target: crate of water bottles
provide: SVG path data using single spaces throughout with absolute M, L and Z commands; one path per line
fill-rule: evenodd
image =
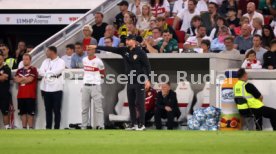
M 191 130 L 200 130 L 205 131 L 209 130 L 211 131 L 215 131 L 219 129 L 219 124 L 221 111 L 220 109 L 213 106 L 209 106 L 211 107 L 204 108 L 200 108 L 194 111 L 193 115 L 192 116 L 188 118 L 188 129 Z

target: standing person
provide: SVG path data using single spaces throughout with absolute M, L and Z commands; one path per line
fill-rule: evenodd
M 125 66 L 125 71 L 128 76 L 127 91 L 127 95 L 129 103 L 129 107 L 131 120 L 132 125 L 126 130 L 145 130 L 145 111 L 144 107 L 145 99 L 145 86 L 149 86 L 150 85 L 149 76 L 151 69 L 149 61 L 145 52 L 138 46 L 137 45 L 136 37 L 132 35 L 131 35 L 127 37 L 126 43 L 127 47 L 122 47 L 116 48 L 112 47 L 92 46 L 93 47 L 102 50 L 108 51 L 119 54 L 123 57 Z M 139 117 L 137 120 L 137 116 L 136 109 L 137 109 L 139 113 Z
M 4 61 L 4 57 L 2 53 L 0 53 L 0 109 L 2 113 L 3 117 L 3 121 L 5 126 L 5 129 L 9 129 L 10 128 L 9 121 L 9 114 L 10 96 L 11 98 L 10 89 L 10 85 L 11 73 L 11 69 L 6 65 Z
M 103 97 L 101 89 L 101 78 L 103 78 L 105 73 L 104 72 L 104 65 L 101 59 L 95 56 L 95 48 L 88 46 L 88 51 L 87 49 L 88 56 L 83 59 L 84 73 L 84 78 L 83 76 L 84 84 L 84 85 L 82 89 L 82 128 L 85 129 L 87 128 L 89 121 L 88 122 L 89 116 L 89 111 L 91 108 L 92 99 L 93 101 L 93 105 L 96 112 L 94 119 L 95 119 L 96 123 L 96 129 L 104 129 L 104 113 L 103 109 L 102 102 Z
M 60 126 L 61 114 L 61 107 L 63 92 L 62 76 L 62 72 L 65 68 L 65 63 L 62 59 L 58 57 L 57 52 L 57 48 L 54 46 L 49 46 L 46 54 L 47 58 L 43 62 L 39 70 L 39 75 L 43 77 L 41 83 L 40 87 L 44 101 L 45 105 L 46 115 L 46 129 L 52 129 L 52 124 L 53 114 L 54 112 L 54 124 L 55 122 L 54 128 L 59 130 Z
M 155 121 L 156 129 L 160 130 L 162 127 L 161 118 L 166 118 L 168 119 L 167 126 L 168 129 L 171 130 L 173 129 L 173 125 L 174 119 L 176 116 L 177 118 L 179 117 L 181 113 L 179 109 L 176 94 L 173 90 L 171 90 L 170 84 L 169 82 L 167 83 L 162 84 L 161 89 L 161 91 L 157 93 L 157 97 L 155 113 Z
M 34 128 L 34 118 L 36 107 L 36 101 L 37 83 L 38 73 L 36 68 L 32 66 L 31 65 L 31 59 L 32 59 L 31 55 L 30 55 L 26 53 L 26 54 L 23 55 L 23 63 L 24 67 L 22 68 L 17 70 L 16 74 L 14 79 L 17 84 L 18 82 L 18 96 L 17 94 L 18 103 L 19 115 L 21 116 L 22 124 L 23 129 L 27 129 L 28 126 L 30 130 Z
M 5 44 L 4 44 L 0 47 L 0 51 L 1 50 L 4 57 L 4 61 L 10 69 L 16 69 L 17 65 L 16 63 L 16 59 L 14 59 L 11 55 L 9 47 Z
M 96 12 L 95 15 L 95 23 L 92 27 L 93 31 L 92 37 L 94 37 L 97 41 L 98 43 L 100 39 L 102 37 L 104 37 L 105 29 L 108 24 L 104 22 L 103 21 L 104 16 L 103 13 L 99 12 Z
M 17 65 L 22 61 L 23 56 L 26 52 L 26 45 L 25 41 L 19 41 L 18 44 L 17 49 L 15 53 L 15 57 Z M 17 66 L 16 67 L 17 69 Z
M 74 44 L 70 44 L 66 45 L 66 54 L 60 58 L 63 60 L 64 60 L 65 64 L 67 69 L 71 69 L 72 68 L 71 65 L 72 56 L 75 51 L 75 47 Z
M 233 89 L 235 98 L 241 98 L 246 99 L 246 103 L 242 104 L 237 104 L 237 107 L 241 115 L 247 115 L 251 114 L 251 111 L 253 113 L 256 119 L 256 129 L 258 130 L 262 130 L 262 117 L 269 118 L 271 124 L 274 131 L 276 131 L 276 109 L 265 106 L 263 102 L 263 97 L 261 93 L 259 91 L 253 84 L 248 82 L 248 75 L 245 69 L 239 69 L 237 73 L 237 75 L 239 79 L 237 83 L 235 85 Z

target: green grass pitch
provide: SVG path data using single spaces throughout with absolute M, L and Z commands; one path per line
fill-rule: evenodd
M 154 154 L 196 154 L 200 153 L 209 154 L 253 154 L 257 153 L 262 154 L 266 153 L 271 154 L 276 153 L 276 133 L 270 132 L 229 131 L 225 132 L 220 131 L 216 132 L 184 131 L 162 131 L 148 130 L 143 132 L 116 130 L 104 130 L 100 131 L 90 130 L 34 130 L 30 131 L 24 130 L 0 130 L 0 154 L 66 154 L 70 153 L 75 154 Z

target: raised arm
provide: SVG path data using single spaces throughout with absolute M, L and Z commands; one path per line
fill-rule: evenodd
M 124 51 L 126 51 L 127 48 L 125 47 L 110 47 L 102 46 L 90 45 L 91 47 L 99 50 L 102 50 L 110 52 L 121 55 L 123 55 Z

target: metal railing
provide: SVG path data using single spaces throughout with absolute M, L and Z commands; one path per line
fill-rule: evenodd
M 32 50 L 30 54 L 33 56 L 34 56 L 39 59 L 39 54 L 46 51 L 47 47 L 52 45 L 57 46 L 58 46 L 64 42 L 65 41 L 69 39 L 76 34 L 81 31 L 81 30 L 84 25 L 93 23 L 95 21 L 94 14 L 95 13 L 99 11 L 103 13 L 103 15 L 115 7 L 121 0 L 108 0 L 104 2 L 101 5 L 94 9 L 89 11 L 86 13 L 81 17 L 74 22 L 70 24 L 57 33 L 46 40 L 37 46 Z

